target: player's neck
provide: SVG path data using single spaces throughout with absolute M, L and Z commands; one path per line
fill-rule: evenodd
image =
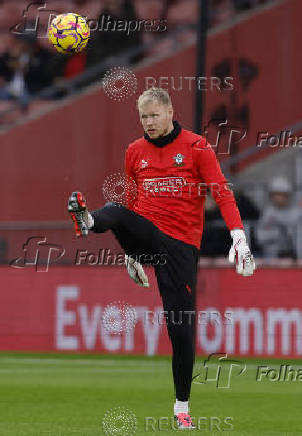
M 144 134 L 144 138 L 149 142 L 158 147 L 163 147 L 172 142 L 177 138 L 180 133 L 182 129 L 180 125 L 177 121 L 173 121 L 172 126 L 173 126 L 172 130 L 169 129 L 168 133 L 159 137 L 154 139 L 150 138 L 148 134 L 146 133 Z
M 162 137 L 169 135 L 174 129 L 174 126 L 172 120 L 169 126 L 163 134 L 163 135 L 160 136 Z

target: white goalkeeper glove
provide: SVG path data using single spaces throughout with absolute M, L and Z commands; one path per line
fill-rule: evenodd
M 247 243 L 244 231 L 239 229 L 235 229 L 230 232 L 232 237 L 233 241 L 229 254 L 229 261 L 232 263 L 236 262 L 236 272 L 245 276 L 249 276 L 253 275 L 256 265 Z
M 147 275 L 145 273 L 143 268 L 141 264 L 134 259 L 127 255 L 125 255 L 125 261 L 128 273 L 131 278 L 139 285 L 143 287 L 149 287 L 149 283 Z

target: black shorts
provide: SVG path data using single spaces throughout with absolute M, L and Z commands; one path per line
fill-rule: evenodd
M 95 221 L 93 232 L 101 233 L 111 229 L 125 253 L 134 257 L 143 265 L 151 265 L 154 267 L 160 292 L 163 299 L 164 306 L 169 306 L 173 305 L 174 309 L 194 306 L 198 256 L 198 249 L 192 245 L 171 237 L 160 230 L 150 221 L 142 216 L 123 206 L 113 203 L 107 203 L 104 207 L 91 213 Z

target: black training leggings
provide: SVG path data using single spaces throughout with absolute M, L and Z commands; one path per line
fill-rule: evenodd
M 136 257 L 142 264 L 151 263 L 154 267 L 160 293 L 163 303 L 168 333 L 172 344 L 173 352 L 172 366 L 176 398 L 181 401 L 188 401 L 190 394 L 195 351 L 195 294 L 198 256 L 198 251 L 196 247 L 173 238 L 163 233 L 150 221 L 123 206 L 113 203 L 107 203 L 104 207 L 91 213 L 94 219 L 94 226 L 91 230 L 99 234 L 111 229 L 126 254 Z

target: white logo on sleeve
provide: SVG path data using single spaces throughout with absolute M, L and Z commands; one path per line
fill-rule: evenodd
M 142 159 L 141 162 L 141 168 L 146 168 L 148 165 L 148 161 L 144 159 Z

